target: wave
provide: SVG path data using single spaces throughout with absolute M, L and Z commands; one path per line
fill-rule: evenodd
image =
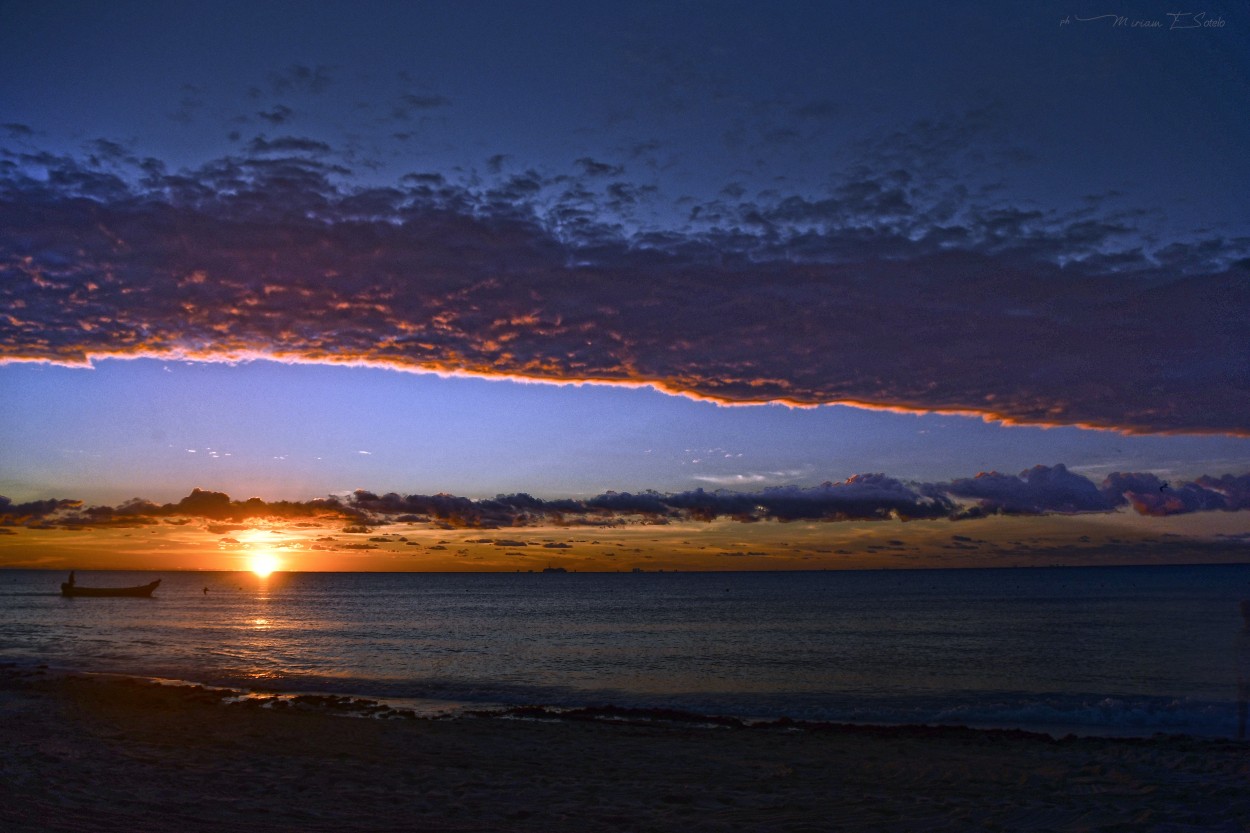
M 1038 694 L 1031 692 L 981 692 L 962 696 L 928 697 L 902 696 L 889 698 L 850 695 L 774 692 L 765 695 L 728 692 L 712 693 L 644 693 L 610 689 L 591 689 L 482 680 L 389 680 L 313 675 L 281 674 L 260 679 L 217 675 L 194 682 L 273 694 L 308 693 L 360 697 L 396 704 L 426 715 L 535 706 L 555 710 L 618 708 L 641 711 L 669 710 L 712 718 L 728 717 L 747 722 L 790 720 L 806 722 L 884 725 L 931 725 L 1015 729 L 1047 733 L 1057 737 L 1067 735 L 1147 737 L 1162 733 L 1214 738 L 1232 736 L 1236 727 L 1235 702 L 1091 693 Z

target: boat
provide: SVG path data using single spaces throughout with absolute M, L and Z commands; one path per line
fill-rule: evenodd
M 541 571 L 544 573 L 551 574 L 568 573 L 567 569 L 563 567 L 559 567 L 547 566 Z
M 61 592 L 63 596 L 70 597 L 150 597 L 155 589 L 161 584 L 159 579 L 145 585 L 129 587 L 95 588 L 78 586 L 70 582 L 61 583 Z

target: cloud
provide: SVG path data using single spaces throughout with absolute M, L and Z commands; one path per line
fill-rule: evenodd
M 295 64 L 279 72 L 271 73 L 269 77 L 271 88 L 277 94 L 288 94 L 294 92 L 321 94 L 333 83 L 332 68 L 318 64 L 311 67 L 299 64 Z
M 745 521 L 772 520 L 784 521 L 815 520 L 831 521 L 856 520 L 914 519 L 948 517 L 954 510 L 954 504 L 943 495 L 921 493 L 899 481 L 881 474 L 861 474 L 838 483 L 826 482 L 817 487 L 807 488 L 792 486 L 767 488 L 761 491 L 744 493 L 720 491 L 710 493 L 701 489 L 665 497 L 664 502 L 678 510 L 686 519 L 707 520 L 725 516 Z
M 1207 476 L 1202 476 L 1195 481 L 1194 485 L 1209 491 L 1213 491 L 1222 495 L 1224 500 L 1224 508 L 1230 511 L 1250 509 L 1250 474 L 1235 476 L 1228 473 L 1218 478 Z
M 272 140 L 267 139 L 263 134 L 252 139 L 247 145 L 247 150 L 254 154 L 288 154 L 295 153 L 322 154 L 331 152 L 331 147 L 327 143 L 311 139 L 289 136 L 279 137 Z
M 961 499 L 974 499 L 978 510 L 1006 514 L 1031 514 L 1104 512 L 1128 505 L 1140 515 L 1162 516 L 1207 511 L 1234 511 L 1250 509 L 1250 474 L 1238 476 L 1227 474 L 1217 478 L 1204 475 L 1193 482 L 1165 481 L 1152 473 L 1111 473 L 1099 485 L 1060 466 L 1036 466 L 1015 476 L 992 472 L 943 484 L 926 484 L 922 491 L 932 491 Z
M 74 527 L 148 524 L 170 519 L 202 518 L 216 534 L 243 528 L 249 519 L 306 519 L 322 522 L 351 522 L 344 532 L 369 532 L 371 527 L 391 523 L 427 523 L 446 528 L 496 529 L 548 525 L 606 525 L 730 519 L 745 523 L 811 521 L 821 522 L 938 519 L 961 520 L 993 514 L 1035 515 L 1110 512 L 1127 505 L 1142 515 L 1166 515 L 1192 512 L 1250 510 L 1250 474 L 1200 477 L 1197 481 L 1168 484 L 1151 473 L 1114 473 L 1098 485 L 1061 465 L 1036 466 L 1015 476 L 992 472 L 942 483 L 907 483 L 880 473 L 858 474 L 839 482 L 827 481 L 815 487 L 782 486 L 746 491 L 697 489 L 669 494 L 651 490 L 636 493 L 609 491 L 588 499 L 543 499 L 520 493 L 479 500 L 443 493 L 432 495 L 387 493 L 381 495 L 366 490 L 307 501 L 232 500 L 226 493 L 196 489 L 178 502 L 159 505 L 137 497 L 118 506 L 85 506 L 81 500 L 51 499 L 18 504 L 0 495 L 0 526 Z M 469 541 L 506 547 L 526 546 L 519 540 L 483 538 Z M 554 550 L 568 545 L 547 543 L 542 546 Z M 955 542 L 972 541 L 964 536 L 952 536 Z
M 1063 464 L 1052 467 L 1036 466 L 1016 476 L 996 472 L 982 473 L 973 478 L 958 479 L 939 487 L 940 491 L 958 498 L 973 498 L 982 510 L 1007 514 L 1024 514 L 1100 512 L 1112 510 L 1117 504 L 1105 495 L 1090 480 L 1070 472 Z
M 697 481 L 711 483 L 715 485 L 726 486 L 739 485 L 755 483 L 765 483 L 775 479 L 771 475 L 755 472 L 743 473 L 719 475 L 693 475 L 692 479 Z
M 256 113 L 257 116 L 272 125 L 277 126 L 284 124 L 290 120 L 294 115 L 294 111 L 290 108 L 284 105 L 278 104 L 265 111 L 260 111 Z
M 582 157 L 579 177 L 552 178 L 533 172 L 501 174 L 494 183 L 450 182 L 442 174 L 414 171 L 392 186 L 346 187 L 350 173 L 327 144 L 313 138 L 256 136 L 247 152 L 176 173 L 107 145 L 94 162 L 45 153 L 0 153 L 0 360 L 81 364 L 109 356 L 372 364 L 410 370 L 655 386 L 669 392 L 731 403 L 851 404 L 909 410 L 972 413 L 1009 422 L 1100 426 L 1131 432 L 1250 432 L 1249 283 L 1244 259 L 1250 241 L 1216 240 L 1162 248 L 1165 264 L 1142 252 L 1088 254 L 1113 242 L 1124 226 L 1007 207 L 935 220 L 937 210 L 903 171 L 863 173 L 818 198 L 783 194 L 772 200 L 701 206 L 688 229 L 625 229 L 612 211 L 629 212 L 644 190 L 604 179 L 619 166 Z M 960 131 L 938 124 L 897 153 L 955 154 Z
M 184 125 L 188 125 L 194 122 L 197 113 L 204 108 L 203 90 L 193 85 L 185 84 L 181 87 L 178 103 L 178 109 L 167 116 L 170 120 Z
M 208 530 L 220 532 L 244 528 L 238 522 L 256 518 L 313 518 L 358 519 L 361 515 L 350 507 L 330 498 L 302 502 L 280 501 L 267 502 L 255 497 L 242 501 L 233 500 L 225 493 L 196 488 L 179 502 L 160 505 L 137 497 L 117 506 L 94 506 L 84 508 L 82 501 L 44 501 L 19 506 L 10 511 L 5 510 L 8 499 L 0 496 L 0 524 L 23 524 L 35 519 L 67 526 L 122 526 L 156 523 L 157 519 L 180 518 L 195 518 L 213 522 L 234 522 L 236 523 L 208 523 Z M 43 507 L 42 513 L 30 512 L 30 506 Z M 20 520 L 24 508 L 27 521 Z
M 47 499 L 15 504 L 7 497 L 0 495 L 0 525 L 10 526 L 19 525 L 28 525 L 41 522 L 50 516 L 63 510 L 77 508 L 82 506 L 82 502 L 77 500 L 63 499 Z
M 615 165 L 598 161 L 588 157 L 583 157 L 576 160 L 576 164 L 581 167 L 584 173 L 588 176 L 596 177 L 601 176 L 620 176 L 624 171 L 623 166 Z
M 417 112 L 451 106 L 452 101 L 443 95 L 420 94 L 409 93 L 400 96 L 392 111 L 393 118 L 404 120 L 408 120 Z
M 1167 482 L 1150 473 L 1122 473 L 1116 472 L 1106 478 L 1102 490 L 1119 504 L 1129 503 L 1138 514 L 1158 516 L 1217 510 L 1233 511 L 1250 508 L 1250 474 L 1237 477 L 1228 474 L 1218 479 L 1205 476 L 1193 482 Z

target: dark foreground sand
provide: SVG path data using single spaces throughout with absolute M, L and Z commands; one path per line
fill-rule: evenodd
M 342 704 L 323 702 L 277 708 L 222 704 L 220 693 L 120 679 L 24 672 L 0 668 L 0 831 L 564 831 L 1073 830 L 1162 831 L 1250 831 L 1250 745 L 1226 741 L 1069 739 L 1057 742 L 1038 735 L 921 728 L 708 728 L 669 723 L 461 718 L 452 720 L 362 719 L 342 716 Z

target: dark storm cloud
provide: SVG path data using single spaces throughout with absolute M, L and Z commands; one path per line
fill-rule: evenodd
M 1060 466 L 1036 466 L 1015 476 L 992 472 L 942 483 L 909 484 L 883 474 L 858 474 L 840 482 L 828 481 L 814 487 L 783 486 L 748 492 L 695 490 L 667 493 L 650 490 L 638 493 L 609 491 L 589 499 L 543 499 L 520 493 L 479 500 L 448 494 L 379 494 L 365 490 L 308 501 L 233 500 L 226 493 L 196 489 L 176 503 L 157 504 L 137 497 L 118 506 L 85 506 L 81 500 L 53 499 L 17 504 L 0 495 L 0 526 L 67 527 L 127 526 L 201 519 L 210 531 L 228 531 L 251 519 L 310 519 L 352 522 L 352 532 L 390 523 L 428 523 L 445 528 L 493 529 L 548 525 L 602 526 L 633 523 L 706 522 L 724 518 L 740 522 L 821 522 L 937 519 L 964 520 L 994 514 L 1037 515 L 1109 512 L 1128 504 L 1138 514 L 1159 516 L 1204 511 L 1250 510 L 1250 474 L 1200 478 L 1192 482 L 1167 483 L 1150 473 L 1114 473 L 1099 485 Z M 522 546 L 519 542 L 482 539 L 500 546 Z
M 454 183 L 440 173 L 414 172 L 390 187 L 344 188 L 350 173 L 318 139 L 257 136 L 242 155 L 171 174 L 158 160 L 133 158 L 123 146 L 97 141 L 88 159 L 0 150 L 0 359 L 85 363 L 103 356 L 182 356 L 210 360 L 261 357 L 310 362 L 367 362 L 399 368 L 575 381 L 655 384 L 664 390 L 726 402 L 852 403 L 905 409 L 968 412 L 1021 423 L 1097 425 L 1135 432 L 1250 432 L 1250 270 L 1242 266 L 1250 241 L 1217 239 L 1171 244 L 1154 252 L 1108 249 L 1127 227 L 1123 219 L 1067 215 L 1008 206 L 952 211 L 939 223 L 932 198 L 902 167 L 860 172 L 831 187 L 824 197 L 779 194 L 750 201 L 731 188 L 720 203 L 694 207 L 688 229 L 624 229 L 621 219 L 651 190 L 607 177 L 621 167 L 586 157 L 576 161 L 579 176 L 548 176 L 534 170 Z M 962 127 L 941 123 L 897 143 L 903 156 L 957 154 Z

